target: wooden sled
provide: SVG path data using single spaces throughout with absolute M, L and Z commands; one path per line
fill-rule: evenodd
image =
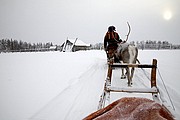
M 100 98 L 98 109 L 101 109 L 108 105 L 110 102 L 110 92 L 120 92 L 137 93 L 151 93 L 152 95 L 153 100 L 159 103 L 160 103 L 159 95 L 159 91 L 156 84 L 156 76 L 157 60 L 155 59 L 153 59 L 152 64 L 127 64 L 113 63 L 113 60 L 110 60 L 109 64 L 108 62 L 108 70 L 107 77 L 105 81 L 104 88 L 103 92 Z M 127 67 L 144 68 L 151 68 L 151 88 L 130 88 L 132 87 L 127 88 L 117 87 L 111 86 L 112 76 L 112 72 L 114 69 L 115 68 L 125 68 Z
M 162 104 L 161 105 L 160 93 L 157 87 L 156 82 L 156 78 L 157 60 L 153 58 L 152 64 L 127 64 L 113 63 L 113 60 L 109 62 L 108 67 L 108 71 L 106 81 L 105 79 L 104 89 L 99 101 L 98 110 L 84 118 L 83 120 L 90 120 L 94 119 L 98 120 L 102 120 L 109 119 L 107 120 L 122 119 L 138 119 L 155 120 L 157 119 L 162 120 L 166 119 L 170 120 L 174 120 L 175 116 Z M 112 71 L 116 68 L 125 68 L 127 67 L 146 68 L 150 68 L 151 70 L 151 87 L 149 88 L 135 88 L 129 87 L 125 88 L 119 87 L 115 87 L 111 85 L 112 77 Z M 145 98 L 129 97 L 125 97 L 118 100 L 110 104 L 110 93 L 112 92 L 117 92 L 138 93 L 148 93 L 152 94 L 152 100 Z

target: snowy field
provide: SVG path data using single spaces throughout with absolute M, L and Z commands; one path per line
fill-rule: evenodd
M 0 53 L 0 120 L 79 120 L 91 113 L 97 110 L 99 99 L 103 89 L 104 81 L 106 78 L 107 71 L 106 56 L 104 51 L 93 50 L 91 51 L 67 52 L 47 52 L 25 53 Z M 154 57 L 158 60 L 158 70 L 157 75 L 158 85 L 167 101 L 167 105 L 172 108 L 173 108 L 166 92 L 162 84 L 162 79 L 164 80 L 175 108 L 175 114 L 179 120 L 180 118 L 180 72 L 180 50 L 143 50 L 145 51 L 140 50 L 138 58 L 142 64 L 151 64 Z M 141 70 L 143 69 L 136 69 L 133 81 L 133 87 L 149 87 L 149 81 L 148 77 L 150 74 L 150 69 Z M 114 70 L 112 84 L 115 86 L 127 86 L 127 80 L 120 80 L 120 70 Z M 151 98 L 151 95 L 143 94 L 111 93 L 111 102 L 125 96 L 134 96 Z

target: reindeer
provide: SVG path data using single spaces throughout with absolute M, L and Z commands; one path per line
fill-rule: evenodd
M 119 61 L 123 64 L 123 63 L 134 64 L 136 63 L 138 54 L 138 50 L 136 46 L 125 43 L 122 43 L 124 44 L 118 44 L 117 52 L 115 53 L 116 59 L 117 57 Z M 124 74 L 124 70 L 122 67 L 122 72 L 121 79 L 125 79 L 127 75 L 128 82 L 128 86 L 131 86 L 132 84 L 132 80 L 135 68 L 133 67 L 132 66 L 131 71 L 129 67 L 127 67 L 126 70 L 126 75 Z
M 128 40 L 128 39 L 130 32 L 131 29 L 129 23 L 127 22 L 129 28 L 129 32 L 128 33 L 125 41 L 120 43 L 118 43 L 118 46 L 116 50 L 109 50 L 107 54 L 109 58 L 113 58 L 115 62 L 119 62 L 123 64 L 123 63 L 134 64 L 136 63 L 138 54 L 138 50 L 137 47 L 136 47 L 133 45 L 131 45 L 125 42 Z M 132 80 L 135 68 L 133 67 L 132 66 L 131 71 L 129 67 L 127 67 L 126 70 L 126 75 L 124 74 L 124 70 L 122 67 L 122 73 L 121 78 L 124 79 L 126 78 L 127 75 L 128 82 L 128 86 L 131 86 L 132 84 Z
M 131 29 L 129 23 L 127 22 L 129 29 L 126 39 L 124 43 L 119 43 L 118 46 L 117 50 L 115 54 L 115 57 L 118 58 L 119 61 L 123 64 L 123 63 L 134 64 L 136 63 L 138 54 L 138 50 L 136 46 L 128 44 L 129 43 L 126 43 L 128 39 Z M 129 67 L 127 67 L 126 70 L 126 75 L 124 74 L 124 70 L 122 67 L 122 73 L 121 78 L 124 79 L 125 79 L 127 75 L 128 82 L 128 86 L 131 86 L 132 84 L 132 80 L 134 73 L 135 68 L 133 67 L 132 66 L 131 71 Z

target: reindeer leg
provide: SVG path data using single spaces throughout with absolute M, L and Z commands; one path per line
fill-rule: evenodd
M 128 66 L 126 69 L 127 73 L 128 85 L 130 87 L 131 87 L 131 83 L 130 76 L 130 71 Z
M 126 77 L 126 75 L 124 73 L 124 68 L 121 68 L 122 72 L 121 77 L 121 79 L 125 79 Z M 120 61 L 121 64 L 123 64 L 123 61 Z
M 130 82 L 131 86 L 133 84 L 132 81 L 132 80 L 134 73 L 135 68 L 133 67 L 132 66 L 131 71 Z
M 122 71 L 121 79 L 125 79 L 126 77 L 126 75 L 124 73 L 124 68 L 121 69 Z

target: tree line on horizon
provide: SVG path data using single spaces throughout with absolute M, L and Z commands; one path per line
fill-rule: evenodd
M 129 43 L 134 44 L 139 48 L 137 49 L 180 49 L 180 45 L 174 45 L 171 43 L 167 41 L 159 41 L 147 40 L 145 41 L 138 41 L 135 42 L 133 41 Z
M 49 51 L 53 49 L 50 49 L 51 46 L 56 46 L 53 50 L 59 50 L 61 46 L 59 45 L 55 45 L 51 42 L 43 43 L 42 42 L 38 43 L 31 43 L 25 42 L 21 40 L 5 39 L 1 39 L 0 42 L 0 52 L 25 52 L 42 51 Z M 156 41 L 149 40 L 145 41 L 131 41 L 128 43 L 136 45 L 138 48 L 139 49 L 180 49 L 180 45 L 172 45 L 174 44 L 167 42 L 169 41 Z M 92 44 L 90 49 L 103 49 L 103 43 L 97 43 L 93 45 Z
M 52 45 L 53 47 L 53 43 L 52 42 L 44 43 L 39 42 L 41 43 L 31 43 L 25 42 L 21 40 L 5 39 L 1 39 L 0 42 L 0 51 L 6 51 L 4 52 L 13 51 L 11 52 L 15 51 L 13 52 L 20 51 L 30 50 L 34 51 L 32 50 L 43 49 L 47 49 L 51 47 Z
M 138 49 L 180 49 L 180 45 L 176 44 L 173 44 L 167 41 L 157 41 L 148 40 L 144 41 L 131 41 L 127 43 L 137 46 Z M 95 43 L 97 44 L 92 45 L 92 49 L 104 49 L 103 43 Z

